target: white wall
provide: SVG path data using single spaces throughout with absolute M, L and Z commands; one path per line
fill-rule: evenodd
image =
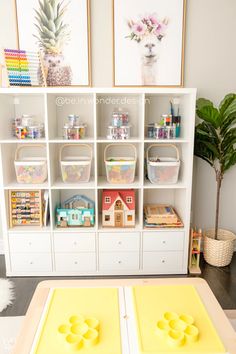
M 211 98 L 216 105 L 227 92 L 236 92 L 236 63 L 235 26 L 236 0 L 187 0 L 186 48 L 185 53 L 185 87 L 198 87 L 198 96 Z M 113 68 L 112 59 L 112 0 L 91 0 L 92 68 L 93 86 L 112 86 L 112 72 Z M 215 181 L 213 172 L 203 161 L 195 161 L 193 215 L 195 223 L 203 228 L 212 226 L 214 222 L 215 196 Z M 236 205 L 236 166 L 226 174 L 223 182 L 220 226 L 236 231 L 236 219 L 235 215 Z M 15 20 L 13 12 L 13 6 L 14 0 L 0 0 L 0 46 L 5 47 L 14 47 L 16 42 L 15 33 Z

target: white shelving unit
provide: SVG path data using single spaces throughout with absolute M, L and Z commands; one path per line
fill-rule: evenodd
M 191 194 L 196 90 L 184 88 L 158 88 L 154 89 L 128 88 L 89 89 L 75 88 L 48 89 L 41 88 L 35 89 L 17 88 L 15 89 L 0 89 L 0 107 L 2 128 L 0 132 L 0 162 L 2 167 L 0 175 L 1 189 L 1 208 L 7 276 L 82 275 L 175 274 L 187 274 Z M 39 189 L 48 190 L 50 203 L 50 225 L 42 228 L 22 226 L 10 228 L 8 210 L 8 189 Z M 144 170 L 145 149 L 151 144 L 156 142 L 165 144 L 171 142 L 180 148 L 181 168 L 179 180 L 175 185 L 155 185 L 146 180 Z M 119 189 L 134 188 L 136 195 L 136 223 L 134 228 L 103 228 L 101 224 L 101 205 L 102 191 L 104 189 Z M 41 185 L 17 184 L 14 167 L 14 155 L 18 144 L 39 143 L 45 144 L 48 164 L 48 181 Z M 93 157 L 90 182 L 81 184 L 66 184 L 61 180 L 59 160 L 59 149 L 61 145 L 69 142 L 75 144 L 87 143 L 93 148 Z M 103 155 L 105 146 L 110 143 L 114 145 L 128 143 L 135 144 L 138 154 L 135 181 L 129 185 L 112 185 L 107 182 Z M 83 194 L 95 201 L 95 226 L 91 228 L 74 228 L 58 229 L 55 225 L 55 207 L 60 202 L 76 194 Z M 158 120 L 161 114 L 168 112 L 170 97 L 180 97 L 181 105 L 181 137 L 172 141 L 148 139 L 145 135 L 145 124 Z M 176 208 L 184 223 L 183 229 L 145 229 L 143 225 L 143 204 L 148 203 L 163 203 L 171 203 Z M 31 141 L 17 140 L 11 136 L 11 119 L 22 114 L 33 114 L 39 122 L 44 122 L 46 133 L 45 139 Z M 110 121 L 112 112 L 116 107 L 121 107 L 129 112 L 131 126 L 131 138 L 127 141 L 111 141 L 106 139 L 106 128 Z M 62 139 L 62 128 L 67 116 L 72 113 L 78 114 L 83 122 L 88 125 L 86 139 L 78 141 L 68 141 Z

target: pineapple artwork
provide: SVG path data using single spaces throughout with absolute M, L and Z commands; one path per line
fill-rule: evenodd
M 49 86 L 70 86 L 72 83 L 72 70 L 70 65 L 66 63 L 65 57 L 63 53 L 65 46 L 70 42 L 70 25 L 65 22 L 65 15 L 69 5 L 63 0 L 38 0 L 38 7 L 34 8 L 35 24 L 37 32 L 34 36 L 37 40 L 41 53 L 42 52 L 47 84 Z

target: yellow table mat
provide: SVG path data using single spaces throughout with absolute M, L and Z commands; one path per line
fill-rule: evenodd
M 83 354 L 121 354 L 120 322 L 119 305 L 119 298 L 118 289 L 114 288 L 65 288 L 61 289 L 54 289 L 50 300 L 48 306 L 47 310 L 33 354 L 58 354 L 73 353 L 77 352 Z M 96 318 L 100 322 L 99 333 L 99 339 L 97 344 L 87 348 L 82 347 L 81 349 L 75 351 L 74 347 L 66 342 L 66 336 L 69 334 L 62 334 L 57 330 L 62 324 L 71 327 L 69 320 L 72 316 L 77 316 L 82 315 L 87 318 L 90 317 Z
M 139 286 L 133 287 L 133 292 L 134 308 L 138 333 L 138 342 L 140 353 L 144 354 L 149 353 L 198 353 L 217 354 L 226 352 L 225 348 L 218 335 L 194 286 L 182 285 L 161 285 L 159 286 Z M 199 337 L 198 341 L 191 343 L 186 342 L 182 347 L 171 347 L 168 343 L 165 337 L 158 336 L 155 330 L 157 321 L 161 319 L 164 313 L 171 311 L 179 314 L 184 313 L 190 315 L 194 318 L 195 323 L 199 330 Z

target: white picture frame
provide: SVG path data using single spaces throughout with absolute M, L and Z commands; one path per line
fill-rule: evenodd
M 113 84 L 118 87 L 122 86 L 175 87 L 179 87 L 183 86 L 184 55 L 185 29 L 186 5 L 186 0 L 113 0 Z
M 35 52 L 41 50 L 47 81 L 47 86 L 91 86 L 90 32 L 90 0 L 74 0 L 66 1 L 60 0 L 14 0 L 15 4 L 17 24 L 17 31 L 18 49 L 21 49 Z M 65 8 L 64 14 L 62 16 L 62 24 L 67 26 L 65 29 L 67 37 L 64 37 L 65 44 L 61 46 L 61 52 L 62 56 L 59 59 L 59 53 L 55 59 L 55 52 L 52 57 L 45 55 L 45 47 L 40 46 L 40 42 L 37 38 L 42 39 L 39 33 L 40 22 L 35 17 L 39 17 L 35 10 L 37 10 L 42 16 L 42 10 L 39 1 L 44 6 L 45 3 L 49 4 L 53 1 L 61 6 L 61 11 Z M 51 67 L 55 64 L 56 68 Z M 56 11 L 56 7 L 54 7 L 54 12 Z M 40 21 L 43 24 L 40 18 Z

